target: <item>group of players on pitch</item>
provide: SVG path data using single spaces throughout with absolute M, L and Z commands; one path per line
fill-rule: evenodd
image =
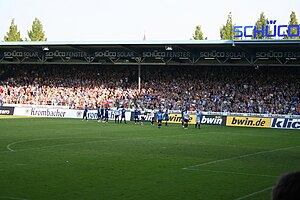
M 165 121 L 165 126 L 168 126 L 169 118 L 169 111 L 167 108 L 163 113 L 162 109 L 159 109 L 157 113 L 154 109 L 152 109 L 150 115 L 151 121 L 151 125 L 154 125 L 154 121 L 155 123 L 157 118 L 157 124 L 158 128 L 161 128 L 163 121 Z M 182 110 L 181 115 L 182 128 L 187 129 L 190 118 L 190 116 L 187 110 Z M 145 120 L 144 115 L 141 115 L 141 117 L 139 117 L 140 112 L 136 109 L 135 108 L 134 115 L 134 120 L 135 124 L 139 123 L 137 124 L 143 125 L 143 124 Z M 196 121 L 195 128 L 200 128 L 201 113 L 198 109 L 196 112 Z M 140 122 L 139 120 L 140 118 Z
M 103 107 L 97 106 L 97 121 L 99 122 L 108 123 L 109 117 L 109 108 L 105 108 Z M 118 108 L 114 110 L 115 119 L 115 123 L 122 123 L 122 120 L 124 120 L 125 125 L 126 123 L 126 116 L 125 118 L 126 109 L 124 108 L 121 109 L 117 107 Z M 83 116 L 82 120 L 86 119 L 87 121 L 88 119 L 88 108 L 86 105 L 83 112 Z M 120 118 L 121 115 L 121 120 Z
M 154 109 L 152 109 L 150 115 L 151 121 L 151 125 L 153 126 L 157 118 L 157 128 L 161 128 L 163 120 L 165 121 L 165 126 L 168 126 L 169 116 L 169 111 L 167 108 L 163 113 L 162 109 L 159 109 L 157 113 Z M 99 122 L 108 123 L 109 117 L 109 108 L 105 108 L 103 107 L 97 106 L 97 121 Z M 126 110 L 124 107 L 120 109 L 118 106 L 117 108 L 113 110 L 115 118 L 115 123 L 122 123 L 122 119 L 123 120 L 126 125 L 126 115 L 125 117 Z M 137 124 L 143 125 L 145 121 L 145 113 L 144 111 L 140 111 L 136 108 L 133 113 L 134 117 L 134 123 Z M 189 124 L 190 116 L 187 110 L 182 110 L 181 113 L 182 128 L 187 129 Z M 196 128 L 200 129 L 201 121 L 201 113 L 198 109 L 196 112 L 196 120 L 195 128 Z M 89 107 L 85 106 L 82 120 L 86 119 L 87 121 L 88 119 L 88 108 Z

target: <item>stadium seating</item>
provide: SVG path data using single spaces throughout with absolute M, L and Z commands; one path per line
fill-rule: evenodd
M 59 66 L 55 65 L 47 66 L 36 65 L 30 66 L 24 65 L 0 66 L 0 103 L 9 104 L 59 105 L 80 109 L 86 104 L 93 108 L 97 103 L 110 107 L 117 106 L 149 108 L 167 107 L 172 110 L 178 110 L 182 108 L 193 110 L 200 108 L 206 111 L 279 114 L 300 114 L 300 76 L 298 68 L 285 69 L 273 67 L 262 67 L 258 69 L 246 67 L 171 67 L 148 66 L 142 67 L 141 76 L 141 92 L 138 91 L 137 78 L 137 68 L 133 66 L 73 66 L 65 65 Z

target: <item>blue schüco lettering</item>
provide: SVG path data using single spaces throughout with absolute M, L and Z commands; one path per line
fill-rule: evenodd
M 277 20 L 266 20 L 267 25 L 265 27 L 264 25 L 260 28 L 254 25 L 255 26 L 235 26 L 233 27 L 234 37 L 237 38 L 243 38 L 241 37 L 250 38 L 248 37 L 253 38 L 252 37 L 256 38 L 259 33 L 262 37 L 269 37 L 267 38 L 278 37 L 296 37 L 300 36 L 300 25 L 297 24 L 293 25 L 276 25 Z

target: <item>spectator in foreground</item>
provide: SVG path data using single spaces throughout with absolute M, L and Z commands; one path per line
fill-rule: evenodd
M 300 200 L 300 171 L 296 171 L 298 172 L 294 172 L 283 175 L 279 180 L 276 185 L 273 189 L 272 194 L 272 200 Z

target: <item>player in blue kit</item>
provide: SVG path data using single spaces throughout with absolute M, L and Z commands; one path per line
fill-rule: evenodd
M 161 110 L 160 109 L 157 113 L 158 127 L 159 128 L 161 128 L 163 118 L 163 114 Z
M 184 121 L 183 116 L 184 110 L 185 109 L 181 108 L 181 119 L 182 117 L 181 121 L 182 123 L 182 127 L 184 127 Z
M 198 109 L 196 112 L 196 121 L 195 128 L 196 128 L 200 129 L 201 119 L 201 113 Z
M 108 123 L 109 116 L 108 118 L 109 113 L 109 109 L 107 106 L 104 111 L 105 115 L 105 118 L 104 116 L 105 120 L 104 118 L 105 122 L 107 123 Z
M 87 121 L 88 121 L 87 112 L 88 114 L 88 109 L 87 105 L 85 105 L 85 109 L 84 107 L 82 122 L 85 118 L 86 120 Z
M 100 122 L 101 118 L 101 109 L 99 105 L 95 106 L 97 107 L 97 121 Z
M 137 121 L 139 124 L 139 117 L 138 119 L 139 113 L 139 112 L 136 108 L 134 111 L 134 120 L 136 125 Z
M 167 108 L 164 114 L 165 124 L 165 126 L 168 126 L 169 116 L 169 112 Z
M 121 111 L 121 118 L 120 123 L 122 123 L 122 119 L 124 119 L 124 123 L 126 124 L 126 119 L 125 115 L 126 111 L 124 107 L 123 107 Z
M 105 118 L 105 113 L 104 115 L 105 112 L 105 110 L 102 104 L 100 111 L 101 115 L 101 122 L 102 120 L 102 123 Z

